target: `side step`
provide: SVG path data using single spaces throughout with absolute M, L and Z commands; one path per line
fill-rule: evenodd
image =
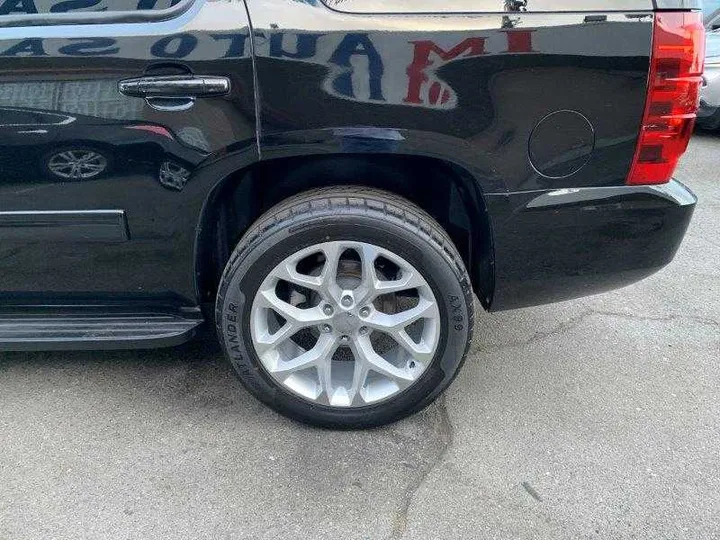
M 152 348 L 174 346 L 190 340 L 196 333 L 203 320 L 200 310 L 196 308 L 176 310 L 172 308 L 160 310 L 142 310 L 117 306 L 15 306 L 0 308 L 0 350 L 9 351 L 50 350 L 117 349 Z

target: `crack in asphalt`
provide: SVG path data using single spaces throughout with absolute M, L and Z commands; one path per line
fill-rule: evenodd
M 720 327 L 720 322 L 708 318 L 695 316 L 674 314 L 662 317 L 655 317 L 643 315 L 638 315 L 622 312 L 616 312 L 597 310 L 591 310 L 591 314 L 597 314 L 603 316 L 612 316 L 620 318 L 624 318 L 662 322 L 671 322 L 677 320 L 685 320 L 697 323 L 702 325 L 706 325 Z
M 504 349 L 505 348 L 523 346 L 529 345 L 556 335 L 559 335 L 573 328 L 578 326 L 586 319 L 596 315 L 621 318 L 659 322 L 670 322 L 678 320 L 685 320 L 694 322 L 701 325 L 720 327 L 720 322 L 708 318 L 685 315 L 673 315 L 658 317 L 639 315 L 628 313 L 597 310 L 587 310 L 547 331 L 541 331 L 534 334 L 526 339 L 495 345 L 481 346 L 475 349 L 475 351 Z
M 414 482 L 407 489 L 400 508 L 395 515 L 392 532 L 389 538 L 395 540 L 403 538 L 407 530 L 408 522 L 408 516 L 416 496 L 425 483 L 430 474 L 442 463 L 453 443 L 454 438 L 452 425 L 447 407 L 447 402 L 444 394 L 436 402 L 435 407 L 438 414 L 436 427 L 441 443 L 441 447 L 435 457 L 420 473 Z M 527 345 L 561 334 L 581 324 L 584 320 L 593 316 L 601 316 L 660 322 L 670 322 L 678 320 L 685 320 L 704 325 L 720 327 L 720 322 L 708 318 L 685 315 L 651 316 L 609 311 L 589 309 L 547 331 L 534 333 L 530 338 L 500 345 L 480 348 L 488 350 Z M 538 500 L 543 501 L 536 493 L 523 484 L 523 486 L 529 494 Z
M 392 532 L 389 538 L 394 540 L 401 539 L 406 533 L 408 522 L 408 515 L 414 501 L 416 495 L 425 483 L 428 477 L 444 459 L 452 445 L 454 437 L 453 432 L 453 427 L 449 415 L 445 395 L 441 395 L 434 404 L 438 414 L 436 423 L 436 427 L 441 443 L 441 447 L 433 460 L 423 469 L 414 482 L 407 489 L 400 508 L 396 514 L 394 520 Z

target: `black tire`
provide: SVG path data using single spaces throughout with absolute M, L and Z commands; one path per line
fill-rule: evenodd
M 696 121 L 697 127 L 705 131 L 712 132 L 720 130 L 720 108 L 717 108 L 711 115 L 705 116 L 699 116 Z
M 474 320 L 472 291 L 468 274 L 460 256 L 447 234 L 427 213 L 405 199 L 383 191 L 358 187 L 339 187 L 313 190 L 283 201 L 259 218 L 238 243 L 223 273 L 216 302 L 216 327 L 224 350 L 247 389 L 261 401 L 281 413 L 302 422 L 330 428 L 364 428 L 393 422 L 421 410 L 433 401 L 452 381 L 464 361 L 472 336 Z M 355 408 L 330 407 L 311 402 L 289 392 L 274 381 L 259 361 L 251 341 L 249 314 L 256 292 L 269 272 L 286 257 L 306 247 L 331 240 L 354 240 L 376 244 L 401 256 L 421 272 L 433 291 L 440 309 L 440 340 L 430 365 L 414 384 L 399 394 L 378 404 Z

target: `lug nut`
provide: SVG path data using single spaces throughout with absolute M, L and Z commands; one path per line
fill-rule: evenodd
M 322 330 L 324 333 L 328 333 L 332 332 L 332 328 L 330 325 L 326 324 L 322 326 Z
M 370 312 L 370 308 L 368 307 L 363 307 L 360 311 L 360 315 L 361 317 L 365 317 L 369 316 Z
M 351 296 L 347 295 L 345 296 L 343 296 L 341 300 L 341 304 L 345 307 L 349 307 L 352 305 L 353 301 Z
M 368 333 L 368 328 L 364 326 L 359 329 L 359 334 L 362 336 L 366 336 Z
M 328 316 L 333 314 L 333 309 L 331 305 L 327 304 L 323 307 L 323 311 L 325 315 L 329 315 Z

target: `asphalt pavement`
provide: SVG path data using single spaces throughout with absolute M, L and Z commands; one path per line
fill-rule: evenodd
M 333 432 L 306 427 L 282 418 L 250 398 L 210 340 L 158 351 L 0 354 L 0 539 L 320 539 L 440 538 L 557 539 L 595 538 L 700 539 L 720 537 L 720 135 L 697 134 L 677 174 L 701 199 L 676 261 L 659 273 L 627 289 L 576 301 L 497 314 L 478 313 L 475 343 L 463 370 L 446 395 L 421 414 L 385 428 L 361 432 Z

